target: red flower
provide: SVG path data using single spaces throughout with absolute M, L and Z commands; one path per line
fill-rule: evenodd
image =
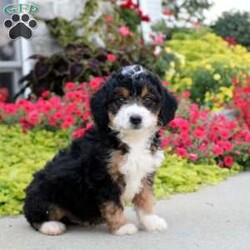
M 131 35 L 131 31 L 130 31 L 129 27 L 125 26 L 121 26 L 119 29 L 119 33 L 124 37 L 127 37 Z
M 55 117 L 56 116 L 52 116 L 48 118 L 49 125 L 53 127 L 56 126 L 57 120 Z
M 158 45 L 162 45 L 164 42 L 164 37 L 165 39 L 164 35 L 160 34 L 160 35 L 154 37 L 153 40 L 154 44 Z
M 170 84 L 170 83 L 166 81 L 162 81 L 162 84 L 165 86 L 169 86 Z
M 0 102 L 6 102 L 8 98 L 9 93 L 7 88 L 0 88 Z
M 65 82 L 65 87 L 66 91 L 70 91 L 76 88 L 74 87 L 76 86 L 75 83 L 71 82 L 67 82 L 66 84 Z
M 196 138 L 201 138 L 205 135 L 205 131 L 204 127 L 200 126 L 197 126 L 197 127 L 194 131 L 193 133 Z
M 39 113 L 35 110 L 33 111 L 32 111 L 28 114 L 28 118 L 27 120 L 30 124 L 34 126 L 38 124 L 39 122 Z
M 190 95 L 190 91 L 186 90 L 185 91 L 184 90 L 182 94 L 183 98 L 188 99 L 189 98 L 191 94 Z
M 61 125 L 62 130 L 63 129 L 67 129 L 71 127 L 74 123 L 75 122 L 73 118 L 74 117 L 69 116 L 67 117 L 66 117 Z
M 91 116 L 91 112 L 90 111 L 86 111 L 82 116 L 83 121 L 87 121 Z
M 108 15 L 105 17 L 105 21 L 108 23 L 112 22 L 113 21 L 113 17 Z
M 85 128 L 78 128 L 80 129 L 76 129 L 72 134 L 72 137 L 75 139 L 81 137 L 85 134 L 86 130 Z
M 228 139 L 230 137 L 230 133 L 226 130 L 221 130 L 220 133 L 221 138 L 226 139 Z
M 233 157 L 229 156 L 225 156 L 223 160 L 224 165 L 227 167 L 232 167 L 234 163 Z
M 149 22 L 150 21 L 150 17 L 147 15 L 142 15 L 141 19 L 143 20 L 141 21 Z
M 114 62 L 116 59 L 115 55 L 111 54 L 108 54 L 107 56 L 107 60 L 110 62 Z
M 47 99 L 50 95 L 50 91 L 48 90 L 44 91 L 43 91 L 41 95 L 42 98 Z
M 223 148 L 216 144 L 215 144 L 213 148 L 213 151 L 215 155 L 222 155 L 224 152 Z
M 179 147 L 175 150 L 177 150 L 177 154 L 182 157 L 183 157 L 183 158 L 187 156 L 187 152 L 186 149 L 182 148 L 183 147 Z
M 232 151 L 233 147 L 233 144 L 231 142 L 227 141 L 226 141 L 222 144 L 224 144 L 223 147 L 225 151 Z
M 172 12 L 168 9 L 164 9 L 163 14 L 167 16 L 171 16 L 172 14 Z
M 93 127 L 93 123 L 89 122 L 86 124 L 86 130 L 88 130 Z
M 103 82 L 104 79 L 101 77 L 97 77 L 93 78 L 89 83 L 89 87 L 90 85 L 91 90 L 96 91 L 97 91 Z
M 233 37 L 227 37 L 223 39 L 229 44 L 227 45 L 235 45 L 236 43 L 236 39 Z
M 167 147 L 169 143 L 169 139 L 168 138 L 164 138 L 161 143 L 162 148 L 166 148 Z

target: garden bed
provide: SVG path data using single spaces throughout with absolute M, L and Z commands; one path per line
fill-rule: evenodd
M 25 195 L 24 191 L 26 187 L 31 180 L 34 172 L 42 168 L 48 160 L 50 160 L 59 149 L 65 147 L 70 141 L 68 131 L 60 131 L 54 132 L 43 130 L 33 130 L 26 133 L 23 133 L 19 125 L 10 127 L 1 124 L 0 129 L 1 138 L 0 151 L 0 216 L 7 215 L 17 215 L 22 213 L 22 208 Z M 240 170 L 238 166 L 230 169 L 226 168 L 220 168 L 214 164 L 195 164 L 183 159 L 176 155 L 173 155 L 166 151 L 166 155 L 165 160 L 158 172 L 155 178 L 155 193 L 157 198 L 163 198 L 175 193 L 184 192 L 192 192 L 197 190 L 202 184 L 215 184 Z

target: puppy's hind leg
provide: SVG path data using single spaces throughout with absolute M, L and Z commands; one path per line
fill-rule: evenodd
M 46 221 L 48 222 L 44 222 L 38 225 L 37 225 L 39 232 L 43 233 L 44 234 L 54 236 L 62 234 L 66 229 L 66 227 L 62 222 L 58 221 Z
M 57 206 L 53 206 L 50 208 L 49 215 L 49 221 L 44 222 L 39 225 L 38 226 L 39 233 L 40 232 L 44 234 L 54 236 L 59 235 L 65 232 L 66 228 L 65 224 L 60 221 L 63 218 L 67 215 L 66 211 L 61 208 Z
M 53 236 L 62 234 L 66 230 L 66 226 L 60 221 L 62 218 L 66 216 L 66 212 L 62 209 L 57 206 L 45 201 L 36 199 L 36 198 L 29 199 L 30 197 L 26 199 L 24 209 L 24 213 L 27 219 L 33 228 L 44 234 Z

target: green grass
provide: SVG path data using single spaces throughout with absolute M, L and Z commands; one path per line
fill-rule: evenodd
M 65 147 L 69 142 L 69 136 L 67 132 L 63 132 L 35 131 L 30 131 L 26 134 L 22 133 L 18 126 L 8 127 L 4 125 L 0 125 L 0 215 L 16 215 L 22 213 L 22 206 L 25 195 L 24 190 L 30 181 L 34 172 L 43 167 L 46 162 L 53 157 L 56 152 L 61 148 Z M 206 165 L 197 165 L 189 163 L 185 160 L 181 159 L 174 155 L 167 155 L 163 165 L 158 172 L 155 181 L 155 193 L 157 198 L 165 197 L 171 194 L 179 192 L 187 192 L 196 191 L 201 184 L 215 184 L 229 176 L 230 174 L 236 172 L 220 168 L 216 166 Z

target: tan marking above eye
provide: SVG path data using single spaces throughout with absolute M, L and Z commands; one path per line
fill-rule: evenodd
M 118 93 L 121 97 L 125 98 L 128 98 L 130 94 L 129 90 L 123 87 L 120 87 L 116 89 L 117 95 Z
M 141 97 L 143 98 L 149 94 L 150 92 L 148 88 L 149 87 L 144 86 L 141 93 Z

